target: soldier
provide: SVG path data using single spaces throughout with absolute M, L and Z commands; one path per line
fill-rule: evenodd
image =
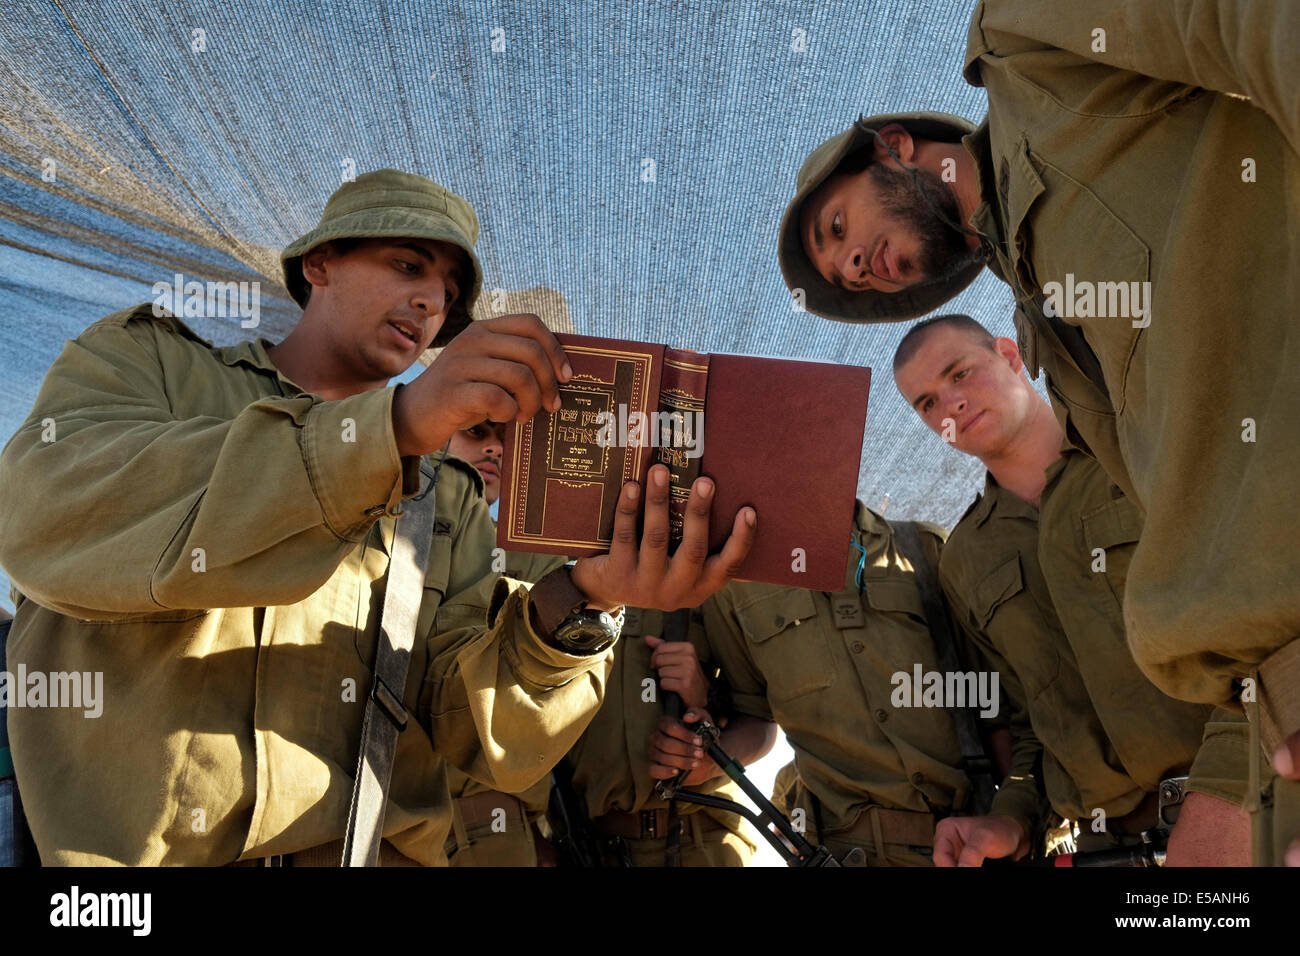
M 1048 406 L 1028 382 L 1014 341 L 994 337 L 967 315 L 948 315 L 926 320 L 910 328 L 894 355 L 894 377 L 900 392 L 930 428 L 963 453 L 978 457 L 988 468 L 985 491 L 952 530 L 940 561 L 940 579 L 958 622 L 997 669 L 1012 706 L 1013 767 L 994 800 L 992 816 L 942 820 L 936 863 L 978 865 L 982 858 L 1024 855 L 1039 821 L 1032 819 L 1042 785 L 1056 813 L 1079 824 L 1080 851 L 1140 843 L 1142 832 L 1155 826 L 1159 783 L 1164 778 L 1191 774 L 1181 816 L 1168 844 L 1171 865 L 1249 864 L 1249 818 L 1237 808 L 1245 792 L 1246 739 L 1244 723 L 1223 711 L 1206 730 L 1212 707 L 1176 701 L 1156 689 L 1139 671 L 1127 647 L 1121 614 L 1125 576 L 1141 527 L 1141 515 L 1093 460 L 1068 447 L 1062 454 L 1063 431 Z
M 987 264 L 1015 293 L 1020 351 L 1032 375 L 1046 370 L 1048 390 L 1071 444 L 1091 454 L 1147 516 L 1131 565 L 1124 608 L 1130 644 L 1141 670 L 1174 698 L 1245 709 L 1252 722 L 1252 774 L 1263 786 L 1248 795 L 1256 861 L 1277 863 L 1300 832 L 1300 559 L 1292 473 L 1300 429 L 1290 398 L 1300 387 L 1297 254 L 1300 128 L 1292 94 L 1300 39 L 1300 6 L 1235 3 L 1186 8 L 1166 0 L 1083 0 L 1062 6 L 1011 0 L 984 0 L 974 9 L 963 75 L 988 93 L 989 115 L 978 128 L 954 116 L 905 112 L 865 119 L 818 147 L 804 163 L 778 238 L 783 275 L 811 312 L 842 321 L 897 321 L 919 317 L 951 299 Z
M 654 791 L 656 780 L 674 776 L 677 769 L 666 769 L 652 757 L 663 744 L 663 693 L 678 693 L 688 709 L 710 707 L 723 723 L 722 746 L 744 765 L 763 757 L 776 741 L 776 727 L 770 721 L 739 714 L 727 717 L 699 660 L 708 655 L 698 623 L 689 629 L 687 641 L 664 642 L 664 613 L 654 610 L 628 609 L 624 627 L 627 638 L 617 647 L 602 706 L 573 749 L 564 758 L 574 794 L 581 802 L 602 850 L 605 865 L 664 866 L 671 843 L 678 846 L 682 866 L 747 866 L 752 859 L 758 837 L 740 815 L 677 800 L 673 809 Z M 739 800 L 740 789 L 697 749 L 690 749 L 700 760 L 683 782 L 687 788 Z
M 521 794 L 510 794 L 485 786 L 453 767 L 448 769 L 448 785 L 452 800 L 452 830 L 445 847 L 450 866 L 512 866 L 531 867 L 555 862 L 549 845 L 536 830 L 536 823 L 545 815 L 550 789 L 550 778 L 546 776 Z M 489 508 L 499 500 L 506 423 L 484 421 L 455 432 L 449 446 L 449 454 L 474 466 L 483 481 L 483 497 Z M 562 556 L 493 551 L 498 566 L 504 557 L 504 575 L 533 584 L 550 571 L 566 563 Z
M 705 602 L 701 609 L 709 660 L 722 670 L 736 712 L 778 722 L 794 751 L 797 779 L 787 806 L 793 818 L 807 826 L 811 840 L 824 844 L 839 860 L 868 865 L 930 866 L 937 821 L 968 808 L 972 792 L 952 717 L 943 700 L 926 703 L 912 689 L 914 674 L 938 674 L 938 654 L 929 633 L 912 563 L 900 553 L 893 527 L 858 501 L 855 507 L 853 545 L 843 590 L 835 594 L 736 581 Z M 930 563 L 937 565 L 944 532 L 928 524 L 920 536 Z M 660 747 L 653 756 L 669 772 L 683 766 L 681 752 Z M 679 744 L 699 746 L 688 727 L 676 722 L 668 733 Z M 996 687 L 984 715 L 996 716 Z
M 659 532 L 634 545 L 642 497 L 648 530 L 667 529 L 667 470 L 653 468 L 644 497 L 632 482 L 620 494 L 612 552 L 548 575 L 531 590 L 501 585 L 490 572 L 492 528 L 477 473 L 454 460 L 421 462 L 461 428 L 484 419 L 510 420 L 560 405 L 557 384 L 571 375 L 561 347 L 533 315 L 469 324 L 467 306 L 481 289 L 476 218 L 468 203 L 424 177 L 387 170 L 359 176 L 332 195 L 319 226 L 283 251 L 286 284 L 305 312 L 286 340 L 213 348 L 176 319 L 143 306 L 101 319 L 66 347 L 47 375 L 30 417 L 0 454 L 0 558 L 19 593 L 8 658 L 29 671 L 102 673 L 103 712 L 94 720 L 71 708 L 16 708 L 9 711 L 13 760 L 43 863 L 220 864 L 301 853 L 304 860 L 339 861 L 398 505 L 421 490 L 420 471 L 439 475 L 431 546 L 408 680 L 387 705 L 395 723 L 405 715 L 389 788 L 380 862 L 440 864 L 450 821 L 444 760 L 501 790 L 531 786 L 572 745 L 599 701 L 615 626 L 586 641 L 591 619 L 626 602 L 673 607 L 701 602 L 747 551 L 755 516 L 744 508 L 722 553 L 700 565 L 685 545 L 669 560 Z M 712 485 L 702 478 L 693 489 L 685 534 L 703 540 Z M 432 344 L 446 345 L 437 360 L 408 386 L 384 387 Z

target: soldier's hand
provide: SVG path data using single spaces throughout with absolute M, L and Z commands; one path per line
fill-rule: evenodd
M 519 314 L 473 322 L 444 348 L 432 365 L 410 383 L 398 389 L 393 401 L 392 418 L 399 455 L 420 455 L 440 450 L 455 432 L 485 420 L 500 422 L 527 421 L 544 408 L 554 413 L 560 406 L 558 382 L 567 382 L 573 373 L 559 342 L 534 314 Z
M 999 859 L 1010 856 L 1018 860 L 1028 852 L 1026 834 L 1022 824 L 1010 816 L 996 814 L 982 817 L 948 817 L 940 821 L 935 831 L 933 860 L 936 866 L 946 867 L 959 866 L 980 867 L 985 859 Z
M 610 551 L 604 555 L 579 559 L 572 568 L 572 581 L 594 607 L 612 608 L 623 605 L 670 610 L 697 606 L 733 578 L 753 543 L 757 519 L 753 507 L 741 508 L 734 518 L 732 531 L 719 554 L 708 556 L 708 526 L 714 487 L 712 480 L 701 476 L 693 483 L 687 504 L 682 540 L 671 560 L 668 556 L 669 530 L 669 471 L 658 463 L 650 469 L 645 495 L 635 481 L 625 484 L 617 504 Z M 637 520 L 644 497 L 644 518 L 638 547 Z
M 703 783 L 718 775 L 722 770 L 703 751 L 703 741 L 687 724 L 697 723 L 702 719 L 711 720 L 707 712 L 698 708 L 692 708 L 683 715 L 683 722 L 666 715 L 662 717 L 650 740 L 650 776 L 655 779 L 672 779 L 682 770 L 691 771 L 682 782 L 682 786 L 695 786 Z
M 1274 754 L 1273 759 L 1274 770 L 1281 776 L 1289 780 L 1300 781 L 1300 730 L 1287 738 Z
M 652 650 L 651 666 L 657 670 L 659 685 L 663 691 L 677 692 L 687 708 L 704 708 L 708 701 L 709 683 L 699 663 L 695 646 L 689 641 L 666 641 L 660 637 L 645 635 L 644 640 Z
M 1273 756 L 1274 770 L 1281 776 L 1290 780 L 1300 780 L 1300 731 L 1289 736 Z M 1284 857 L 1284 862 L 1287 867 L 1300 867 L 1300 837 L 1289 845 Z

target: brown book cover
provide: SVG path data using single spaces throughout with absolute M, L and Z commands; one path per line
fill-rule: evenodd
M 719 550 L 740 507 L 751 504 L 759 515 L 758 537 L 738 576 L 745 579 L 827 591 L 840 591 L 845 578 L 871 370 L 827 363 L 720 354 L 708 355 L 635 342 L 560 334 L 575 376 L 560 389 L 562 406 L 557 414 L 544 412 L 506 432 L 497 543 L 504 549 L 580 556 L 607 552 L 612 534 L 614 507 L 625 480 L 644 481 L 651 465 L 660 460 L 671 469 L 670 522 L 676 544 L 691 482 L 702 473 L 715 480 L 716 492 L 710 527 L 710 549 Z

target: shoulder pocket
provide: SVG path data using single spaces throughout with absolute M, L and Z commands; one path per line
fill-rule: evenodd
M 1023 591 L 1024 585 L 1019 555 L 1012 556 L 988 574 L 975 590 L 972 603 L 972 610 L 981 629 L 985 629 L 1001 604 Z
M 766 680 L 768 697 L 775 701 L 787 701 L 829 687 L 835 677 L 827 633 L 831 623 L 820 616 L 812 592 L 790 588 L 765 595 L 736 610 L 737 619 L 750 644 L 755 664 Z
M 1087 549 L 1091 552 L 1098 548 L 1106 550 L 1119 545 L 1138 542 L 1144 522 L 1139 508 L 1128 497 L 1121 497 L 1083 515 L 1081 519 Z
M 809 591 L 791 588 L 763 596 L 744 606 L 737 608 L 737 616 L 747 636 L 755 643 L 762 643 L 785 630 L 795 627 L 797 623 L 817 616 L 817 608 Z
M 924 623 L 924 609 L 917 587 L 912 581 L 902 580 L 868 580 L 865 587 L 867 600 L 871 607 L 877 610 L 907 613 Z

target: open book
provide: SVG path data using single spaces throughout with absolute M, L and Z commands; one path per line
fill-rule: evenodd
M 629 341 L 560 334 L 575 375 L 560 388 L 562 407 L 556 414 L 545 412 L 506 431 L 497 542 L 503 549 L 583 556 L 608 551 L 618 495 L 626 480 L 645 482 L 650 466 L 660 461 L 669 467 L 672 547 L 679 541 L 690 485 L 700 474 L 714 479 L 716 489 L 710 522 L 709 549 L 719 550 L 740 507 L 751 504 L 758 514 L 757 537 L 739 578 L 834 592 L 844 587 L 871 370 L 828 363 L 694 352 Z

